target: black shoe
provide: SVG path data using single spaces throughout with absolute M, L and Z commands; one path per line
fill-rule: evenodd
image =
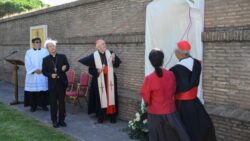
M 58 123 L 58 124 L 63 127 L 66 127 L 68 125 L 63 121 L 61 122 Z
M 42 108 L 43 111 L 48 111 L 49 109 L 48 110 L 47 106 L 43 107 Z
M 30 108 L 30 112 L 35 112 L 36 110 L 36 108 Z
M 97 122 L 99 123 L 103 123 L 104 122 L 104 118 L 98 118 Z
M 52 124 L 54 128 L 58 128 L 59 126 L 57 122 L 53 122 Z
M 110 123 L 116 124 L 115 123 L 117 122 L 116 118 L 112 118 L 110 119 Z

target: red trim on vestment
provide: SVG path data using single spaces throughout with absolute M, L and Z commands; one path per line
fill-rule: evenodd
M 196 98 L 197 98 L 198 87 L 194 87 L 188 91 L 181 93 L 175 95 L 175 99 L 178 100 L 192 100 Z
M 108 86 L 109 82 L 108 84 L 109 80 L 108 73 L 108 68 L 106 65 L 103 69 L 104 74 L 106 77 L 106 84 L 105 82 L 106 89 L 107 103 L 107 108 L 106 113 L 109 114 L 114 114 L 116 111 L 115 105 L 109 105 L 109 84 Z

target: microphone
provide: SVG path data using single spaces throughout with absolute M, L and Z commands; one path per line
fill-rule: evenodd
M 20 51 L 18 50 L 16 50 L 10 53 L 10 55 L 12 55 Z
M 13 51 L 8 55 L 6 56 L 2 59 L 0 60 L 4 60 L 8 57 L 18 52 L 19 52 L 19 50 L 15 50 Z

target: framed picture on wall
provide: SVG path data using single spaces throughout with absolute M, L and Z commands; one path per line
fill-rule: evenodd
M 33 48 L 32 39 L 38 37 L 42 38 L 41 39 L 41 47 L 42 47 L 44 46 L 44 42 L 47 38 L 47 25 L 39 25 L 37 26 L 31 26 L 30 29 L 30 47 Z

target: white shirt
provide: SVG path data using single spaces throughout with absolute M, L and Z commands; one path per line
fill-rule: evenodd
M 47 49 L 43 48 L 39 49 L 41 50 L 37 50 L 31 49 L 27 50 L 25 56 L 25 66 L 26 70 L 25 87 L 25 91 L 35 92 L 42 91 L 47 91 L 48 89 L 48 83 L 47 76 L 46 78 L 43 74 L 39 74 L 33 73 L 36 69 L 42 70 L 42 66 L 43 58 L 47 56 L 48 54 L 48 53 Z

